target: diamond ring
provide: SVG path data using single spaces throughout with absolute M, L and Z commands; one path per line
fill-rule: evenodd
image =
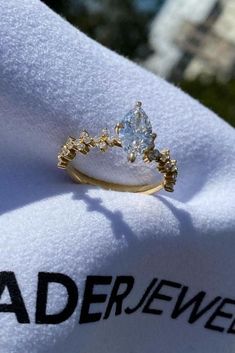
M 152 194 L 163 189 L 169 192 L 173 192 L 177 177 L 178 171 L 176 164 L 176 160 L 170 158 L 170 151 L 167 149 L 160 151 L 155 147 L 156 134 L 152 132 L 152 127 L 149 119 L 142 107 L 142 102 L 137 102 L 134 108 L 125 115 L 123 119 L 115 127 L 115 136 L 110 136 L 108 129 L 103 129 L 99 137 L 91 137 L 87 131 L 84 129 L 78 138 L 69 136 L 66 142 L 61 148 L 58 155 L 58 167 L 66 170 L 75 182 L 94 185 L 107 189 L 139 193 Z M 83 173 L 73 166 L 72 163 L 78 153 L 85 155 L 93 148 L 97 148 L 103 152 L 107 151 L 110 147 L 121 147 L 127 154 L 127 158 L 129 162 L 134 162 L 139 155 L 145 163 L 155 162 L 156 168 L 163 176 L 162 181 L 152 184 L 136 185 L 116 184 L 93 178 Z

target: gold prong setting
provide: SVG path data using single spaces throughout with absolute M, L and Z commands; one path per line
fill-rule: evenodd
M 113 146 L 122 147 L 118 136 L 110 136 L 109 132 L 107 128 L 102 130 L 102 131 L 100 136 L 92 138 L 86 130 L 83 130 L 79 137 L 80 138 L 69 137 L 66 142 L 62 147 L 58 155 L 58 168 L 66 169 L 69 163 L 76 157 L 76 153 L 87 154 L 92 148 L 97 147 L 101 152 L 105 152 L 109 147 L 115 147 Z
M 161 154 L 159 150 L 155 148 L 152 148 L 146 151 L 145 152 L 143 156 L 143 158 L 144 162 L 149 163 L 153 161 L 159 162 L 158 161 L 159 159 Z
M 120 123 L 120 122 L 116 124 L 115 129 L 116 134 L 118 135 L 121 129 L 124 127 L 122 123 Z
M 87 131 L 83 130 L 78 138 L 76 138 L 69 136 L 65 144 L 62 146 L 58 155 L 58 168 L 67 169 L 71 161 L 75 158 L 77 153 L 85 155 L 93 148 L 97 148 L 102 152 L 106 152 L 111 147 L 122 147 L 127 153 L 127 160 L 132 163 L 136 160 L 137 155 L 141 155 L 145 163 L 156 162 L 156 168 L 164 177 L 162 182 L 160 183 L 162 188 L 169 192 L 173 192 L 177 177 L 178 174 L 177 161 L 171 158 L 169 149 L 164 149 L 160 152 L 155 146 L 155 141 L 157 134 L 152 132 L 151 124 L 145 112 L 143 111 L 141 102 L 137 102 L 134 109 L 127 114 L 125 119 L 117 124 L 114 129 L 116 134 L 112 136 L 107 128 L 103 129 L 98 137 L 91 137 Z M 125 142 L 125 127 L 129 134 Z M 137 131 L 130 131 L 136 127 Z M 133 123 L 132 118 L 136 119 Z M 125 185 L 125 191 L 128 189 Z M 140 129 L 139 134 L 138 133 L 138 129 Z
M 133 163 L 136 159 L 136 154 L 133 152 L 132 152 L 128 154 L 128 158 L 127 156 L 129 162 Z
M 178 173 L 177 162 L 176 160 L 170 158 L 170 150 L 166 149 L 162 151 L 158 162 L 158 168 L 159 172 L 164 174 L 164 189 L 169 192 L 173 192 L 174 190 L 174 185 L 175 185 Z

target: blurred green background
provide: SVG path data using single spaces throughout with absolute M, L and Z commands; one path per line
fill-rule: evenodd
M 81 30 L 102 44 L 138 63 L 153 72 L 180 87 L 208 107 L 213 110 L 235 127 L 235 0 L 227 0 L 121 0 L 42 0 L 51 8 Z

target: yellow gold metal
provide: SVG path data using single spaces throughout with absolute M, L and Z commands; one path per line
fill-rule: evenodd
M 67 171 L 70 176 L 75 182 L 83 184 L 88 184 L 98 186 L 104 189 L 118 191 L 126 192 L 141 193 L 148 194 L 152 194 L 164 188 L 164 184 L 165 183 L 161 182 L 155 184 L 141 185 L 128 185 L 112 183 L 97 179 L 88 176 L 84 174 L 77 169 L 75 169 L 70 163 L 67 168 Z
M 122 134 L 119 134 L 126 124 L 125 120 L 116 124 L 115 128 L 116 136 L 111 137 L 107 128 L 103 129 L 99 137 L 92 138 L 86 130 L 83 130 L 78 138 L 76 138 L 69 136 L 66 142 L 62 147 L 58 155 L 58 167 L 62 169 L 66 169 L 71 178 L 77 183 L 94 185 L 106 189 L 127 192 L 150 194 L 155 193 L 163 189 L 169 192 L 173 192 L 178 172 L 176 164 L 178 164 L 176 160 L 170 158 L 170 151 L 167 149 L 160 151 L 155 148 L 154 140 L 155 140 L 158 134 L 152 132 L 152 128 L 148 124 L 148 129 L 143 130 L 143 124 L 141 128 L 143 122 L 142 117 L 146 116 L 144 119 L 148 119 L 142 108 L 141 109 L 142 104 L 139 100 L 135 105 L 134 112 L 134 131 L 138 133 L 141 131 L 136 140 L 136 139 L 132 141 L 133 144 L 131 148 L 125 146 L 125 140 L 121 139 Z M 116 147 L 123 147 L 125 151 L 130 151 L 127 158 L 129 162 L 134 162 L 137 154 L 142 154 L 143 161 L 147 163 L 155 162 L 156 168 L 163 176 L 162 181 L 154 184 L 136 185 L 127 185 L 108 182 L 91 177 L 83 173 L 72 165 L 72 161 L 75 159 L 76 155 L 80 153 L 84 155 L 88 154 L 94 146 L 102 152 L 106 152 L 109 148 Z M 147 135 L 150 139 L 146 145 L 145 140 L 147 130 Z M 130 120 L 127 120 L 128 128 L 129 130 L 131 125 Z M 139 144 L 143 143 L 141 149 L 137 149 Z M 144 120 L 145 127 L 148 123 Z M 124 141 L 124 148 L 122 145 L 122 141 Z
M 117 123 L 115 127 L 115 131 L 117 135 L 118 134 L 120 130 L 123 126 L 121 123 Z
M 132 163 L 135 161 L 136 157 L 134 153 L 130 153 L 128 156 L 128 161 Z
M 148 194 L 152 194 L 164 189 L 169 192 L 173 192 L 176 181 L 177 173 L 176 160 L 170 159 L 170 151 L 167 149 L 160 151 L 156 150 L 153 146 L 144 152 L 143 159 L 145 163 L 155 162 L 158 171 L 163 174 L 163 181 L 154 184 L 138 185 L 129 185 L 112 183 L 90 177 L 74 167 L 71 162 L 75 159 L 76 155 L 80 153 L 85 155 L 90 152 L 91 148 L 98 147 L 103 153 L 110 147 L 122 147 L 121 141 L 119 140 L 118 136 L 111 138 L 105 128 L 99 138 L 92 138 L 87 131 L 83 131 L 78 139 L 70 136 L 62 147 L 58 155 L 58 168 L 66 169 L 71 178 L 76 182 L 83 184 L 88 184 L 98 186 L 105 189 L 127 192 L 141 193 Z M 134 161 L 136 156 L 131 153 L 128 157 L 129 161 Z M 122 127 L 118 123 L 115 128 L 116 131 Z M 153 133 L 153 140 L 156 136 Z

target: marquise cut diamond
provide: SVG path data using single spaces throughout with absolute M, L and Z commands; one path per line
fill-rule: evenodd
M 137 107 L 128 112 L 120 123 L 119 137 L 121 141 L 123 149 L 129 154 L 132 153 L 135 155 L 142 155 L 149 147 L 153 146 L 152 126 L 149 119 L 147 115 L 142 108 L 137 106 Z

